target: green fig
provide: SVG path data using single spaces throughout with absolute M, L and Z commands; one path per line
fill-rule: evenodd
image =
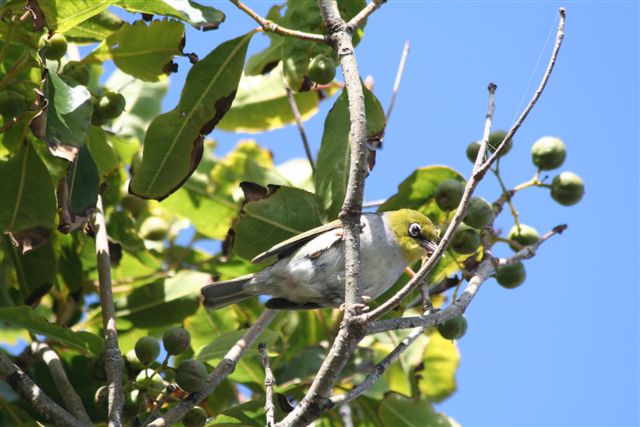
M 551 186 L 551 195 L 554 200 L 560 204 L 566 206 L 576 205 L 583 197 L 585 189 L 583 180 L 577 175 L 571 172 L 562 172 L 553 179 Z
M 318 55 L 311 60 L 307 74 L 310 79 L 319 84 L 328 84 L 334 80 L 336 73 L 336 66 L 332 58 L 322 55 Z
M 447 179 L 439 184 L 436 188 L 435 193 L 435 199 L 436 203 L 442 210 L 449 211 L 457 208 L 462 198 L 464 192 L 465 186 L 462 182 L 454 179 Z
M 512 289 L 517 287 L 521 285 L 525 280 L 526 276 L 526 272 L 524 266 L 521 262 L 516 262 L 511 264 L 503 266 L 497 268 L 496 273 L 496 279 L 499 284 L 503 287 L 508 289 Z

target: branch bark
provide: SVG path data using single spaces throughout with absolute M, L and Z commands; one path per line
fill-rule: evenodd
M 265 386 L 265 407 L 266 427 L 272 427 L 275 425 L 275 416 L 274 393 L 275 378 L 271 369 L 267 352 L 266 345 L 262 343 L 258 345 L 258 349 L 263 367 L 265 371 L 265 378 L 264 382 Z
M 58 426 L 86 426 L 86 424 L 77 419 L 54 401 L 23 371 L 8 358 L 4 354 L 0 353 L 0 378 L 5 381 L 16 393 L 30 404 L 36 412 L 48 421 Z
M 246 332 L 241 339 L 237 341 L 211 373 L 207 376 L 207 380 L 205 386 L 201 391 L 191 394 L 166 413 L 147 425 L 151 427 L 162 427 L 171 425 L 175 423 L 185 415 L 188 411 L 201 402 L 214 392 L 217 387 L 227 376 L 233 372 L 237 363 L 247 350 L 264 331 L 269 324 L 278 313 L 274 310 L 267 309 L 260 315 L 256 321 Z
M 45 343 L 37 342 L 31 343 L 31 351 L 35 354 L 47 365 L 55 384 L 61 395 L 68 411 L 79 420 L 87 425 L 91 425 L 91 420 L 86 411 L 80 398 L 69 381 L 61 361 L 57 353 Z
M 103 354 L 108 388 L 108 427 L 120 427 L 122 423 L 123 397 L 122 384 L 122 358 L 119 350 L 116 323 L 115 307 L 112 290 L 109 247 L 102 198 L 99 194 L 97 201 L 94 223 L 100 299 L 102 314 L 105 345 L 105 349 Z
M 358 14 L 347 23 L 347 27 L 349 32 L 353 32 L 356 28 L 363 24 L 364 21 L 377 9 L 384 3 L 387 1 L 385 0 L 372 0 L 369 4 L 362 9 Z

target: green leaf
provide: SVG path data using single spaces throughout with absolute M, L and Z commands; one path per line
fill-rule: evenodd
M 225 19 L 225 14 L 213 7 L 201 5 L 193 1 L 185 0 L 167 0 L 159 1 L 137 0 L 120 0 L 117 5 L 131 12 L 138 12 L 177 18 L 187 22 L 195 28 L 203 31 L 216 30 Z
M 313 42 L 287 37 L 285 40 L 282 47 L 283 76 L 287 86 L 296 92 L 303 89 L 312 50 L 314 46 Z
M 284 43 L 284 39 L 285 38 L 273 33 L 269 33 L 265 34 L 271 39 L 271 44 L 266 49 L 251 56 L 247 61 L 245 68 L 246 75 L 251 76 L 262 74 L 279 62 L 280 62 L 282 53 L 282 47 Z
M 188 75 L 177 108 L 159 116 L 152 122 L 147 131 L 144 146 L 142 166 L 131 181 L 129 190 L 133 194 L 146 198 L 163 199 L 180 187 L 192 173 L 200 161 L 202 154 L 202 144 L 203 136 L 211 131 L 231 106 L 238 86 L 249 41 L 254 33 L 253 32 L 222 44 L 193 66 Z
M 239 341 L 248 329 L 241 329 L 234 331 L 225 333 L 216 337 L 211 343 L 195 351 L 194 359 L 195 358 L 203 362 L 208 362 L 214 360 L 221 360 L 235 343 Z M 260 336 L 259 341 L 267 344 L 268 345 L 272 344 L 277 340 L 279 336 L 275 331 L 265 330 Z M 257 343 L 256 341 L 248 351 L 248 354 L 254 353 L 257 355 Z
M 91 156 L 97 167 L 101 181 L 104 181 L 104 178 L 114 172 L 119 166 L 118 156 L 113 147 L 107 142 L 106 133 L 101 127 L 91 126 L 89 129 L 88 137 L 86 145 Z
M 58 270 L 64 281 L 68 289 L 73 293 L 80 291 L 84 283 L 84 278 L 82 261 L 80 257 L 80 250 L 78 240 L 72 234 L 58 234 L 57 237 L 60 243 L 58 266 Z
M 56 270 L 56 257 L 50 240 L 45 244 L 25 254 L 21 254 L 15 246 L 7 239 L 3 239 L 5 243 L 5 248 L 12 261 L 18 282 L 20 286 L 23 304 L 34 306 L 38 303 L 41 297 L 46 294 L 53 285 L 55 280 Z
M 56 73 L 49 70 L 45 93 L 48 103 L 46 118 L 46 132 L 45 139 L 49 144 L 58 145 L 70 145 L 79 146 L 85 143 L 93 111 L 93 107 L 90 93 L 84 85 L 70 86 Z
M 71 29 L 80 23 L 102 12 L 115 2 L 115 0 L 76 0 L 72 1 L 64 0 L 49 0 L 37 2 L 44 15 L 47 26 L 50 30 L 63 33 Z
M 264 404 L 264 400 L 253 400 L 233 407 L 226 410 L 216 416 L 213 422 L 208 424 L 208 426 L 259 427 L 264 426 L 264 416 L 265 418 Z
M 399 394 L 391 393 L 385 397 L 379 405 L 378 409 L 378 413 L 381 423 L 386 426 L 403 427 L 450 427 L 451 425 L 446 416 L 435 412 L 429 403 L 422 400 L 407 398 Z
M 98 169 L 87 146 L 82 146 L 75 160 L 69 164 L 67 176 L 67 182 L 70 212 L 74 215 L 81 216 L 87 216 L 91 209 L 95 208 L 99 191 L 99 187 L 100 181 L 98 173 Z
M 36 334 L 40 334 L 60 343 L 85 353 L 96 355 L 101 354 L 104 348 L 103 340 L 99 337 L 88 332 L 83 331 L 75 332 L 62 326 L 49 322 L 44 318 L 36 314 L 32 308 L 27 306 L 20 306 L 18 307 L 0 308 L 0 320 L 15 325 L 25 328 Z
M 210 275 L 193 271 L 183 270 L 172 277 L 155 281 L 144 286 L 139 287 L 125 297 L 115 300 L 117 317 L 125 318 L 138 328 L 144 328 L 178 324 L 182 322 L 184 318 L 196 312 L 199 304 L 200 288 L 210 281 Z
M 229 111 L 218 125 L 219 129 L 235 132 L 260 132 L 280 128 L 295 122 L 287 97 L 282 78 L 282 67 L 278 66 L 268 74 L 252 76 L 245 75 L 241 78 L 237 95 Z M 295 94 L 296 103 L 303 121 L 311 117 L 317 113 L 320 100 L 320 93 L 313 91 L 308 91 Z
M 243 208 L 240 218 L 235 228 L 235 240 L 233 248 L 236 254 L 245 259 L 251 259 L 276 244 L 302 232 L 321 225 L 321 212 L 314 195 L 303 190 L 290 187 L 279 187 L 269 194 L 262 200 L 246 203 Z
M 207 310 L 201 305 L 194 315 L 186 318 L 183 325 L 191 333 L 191 347 L 197 350 L 211 343 L 212 337 L 220 336 L 228 331 L 238 329 L 239 323 L 234 310 Z
M 442 338 L 438 331 L 433 331 L 429 336 L 430 340 L 427 347 L 423 363 L 424 369 L 418 372 L 420 378 L 418 381 L 418 386 L 422 394 L 432 401 L 438 402 L 451 395 L 456 389 L 456 385 L 455 374 L 459 364 L 460 356 L 455 342 Z
M 24 144 L 12 158 L 0 166 L 0 182 L 5 184 L 0 186 L 0 232 L 19 232 L 33 228 L 39 228 L 52 229 L 54 225 L 54 219 L 56 212 L 56 205 L 53 185 L 46 167 L 31 144 Z
M 101 42 L 120 28 L 125 22 L 109 10 L 105 10 L 83 22 L 82 22 L 70 29 L 65 34 L 67 40 L 79 44 Z
M 331 219 L 336 218 L 342 206 L 346 192 L 350 162 L 350 146 L 349 135 L 351 122 L 349 117 L 347 91 L 343 91 L 327 116 L 325 123 L 322 141 L 317 160 L 315 185 L 318 198 L 325 211 L 326 218 Z M 363 86 L 367 124 L 367 136 L 370 138 L 378 136 L 383 132 L 386 125 L 386 121 L 384 111 L 374 94 Z
M 165 74 L 165 66 L 170 62 L 174 56 L 182 53 L 181 48 L 185 31 L 184 24 L 174 21 L 153 21 L 148 25 L 142 21 L 138 21 L 133 25 L 126 23 L 106 40 L 111 57 L 117 67 L 126 73 L 145 81 L 156 82 Z

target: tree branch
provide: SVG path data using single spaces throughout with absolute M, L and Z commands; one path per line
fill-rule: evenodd
M 265 378 L 264 382 L 265 386 L 265 407 L 266 427 L 272 427 L 275 425 L 275 418 L 274 391 L 275 379 L 271 369 L 265 343 L 260 343 L 258 349 L 263 367 L 265 371 Z
M 79 420 L 87 425 L 91 425 L 91 420 L 86 411 L 80 398 L 69 381 L 61 361 L 57 353 L 53 350 L 46 343 L 36 342 L 32 342 L 31 347 L 32 353 L 36 355 L 47 365 L 55 384 L 60 393 L 69 412 Z
M 328 41 L 323 35 L 299 31 L 280 26 L 274 22 L 266 19 L 262 17 L 240 1 L 238 0 L 230 0 L 233 4 L 252 18 L 260 25 L 265 32 L 271 32 L 279 34 L 283 36 L 293 37 L 305 40 L 324 42 Z
M 58 426 L 85 426 L 85 424 L 76 418 L 60 406 L 54 401 L 36 384 L 32 381 L 30 377 L 9 359 L 4 354 L 0 353 L 0 378 L 5 381 L 16 393 L 30 404 L 40 416 Z
M 102 195 L 98 195 L 94 220 L 95 236 L 100 298 L 102 313 L 105 347 L 103 354 L 108 388 L 108 413 L 109 427 L 118 427 L 122 425 L 123 394 L 122 387 L 122 359 L 118 344 L 115 309 L 112 290 L 109 247 L 102 200 Z
M 162 427 L 172 425 L 185 415 L 188 411 L 201 402 L 214 392 L 217 387 L 227 376 L 233 372 L 237 363 L 247 350 L 263 332 L 276 315 L 278 311 L 267 309 L 260 315 L 256 321 L 246 332 L 241 339 L 237 341 L 211 373 L 207 376 L 207 380 L 204 387 L 201 391 L 191 394 L 166 413 L 149 424 L 150 427 Z
M 353 32 L 356 28 L 363 24 L 364 21 L 377 9 L 387 1 L 385 0 L 372 0 L 368 5 L 363 8 L 360 12 L 347 23 L 347 28 L 349 32 Z
M 315 166 L 312 153 L 309 144 L 302 120 L 295 97 L 292 91 L 289 87 L 285 87 L 286 92 L 289 105 L 299 131 L 303 144 L 303 146 L 313 174 L 315 174 Z
M 387 110 L 385 116 L 388 124 L 395 102 L 397 96 L 404 71 L 405 66 L 407 57 L 409 52 L 410 44 L 407 40 L 404 45 L 401 57 L 396 76 L 394 83 L 392 96 Z

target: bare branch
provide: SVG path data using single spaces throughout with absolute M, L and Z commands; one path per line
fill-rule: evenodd
M 252 18 L 260 25 L 265 32 L 273 32 L 284 36 L 293 37 L 305 40 L 324 42 L 328 41 L 323 35 L 304 32 L 291 29 L 281 26 L 272 21 L 263 18 L 239 0 L 230 0 L 233 4 Z
M 101 194 L 98 196 L 94 218 L 95 240 L 99 283 L 100 303 L 101 303 L 105 345 L 105 349 L 103 354 L 108 388 L 108 413 L 109 427 L 118 427 L 122 425 L 123 394 L 122 387 L 122 359 L 118 344 L 115 309 L 112 290 L 109 247 Z
M 47 420 L 58 426 L 86 426 L 87 424 L 80 421 L 55 402 L 36 384 L 32 381 L 30 377 L 9 359 L 4 354 L 0 353 L 0 378 L 5 381 L 16 393 L 30 404 L 36 412 Z
M 351 408 L 348 404 L 344 404 L 339 407 L 339 411 L 342 419 L 343 425 L 345 427 L 354 427 Z
M 289 87 L 285 88 L 289 105 L 299 131 L 303 144 L 304 149 L 312 171 L 315 175 L 315 166 L 312 153 L 309 144 L 297 103 L 294 95 L 292 91 Z
M 392 97 L 389 104 L 387 111 L 385 115 L 387 122 L 388 122 L 392 112 L 399 89 L 402 78 L 403 75 L 407 57 L 409 52 L 410 44 L 407 40 L 404 45 L 394 84 L 393 89 Z
M 256 321 L 245 333 L 241 339 L 237 341 L 211 373 L 207 376 L 207 380 L 204 387 L 201 391 L 191 394 L 166 413 L 149 424 L 149 426 L 158 427 L 162 427 L 172 425 L 185 415 L 188 411 L 201 402 L 214 392 L 217 387 L 227 376 L 233 372 L 237 363 L 247 350 L 264 331 L 269 324 L 278 313 L 274 310 L 267 309 L 260 315 Z
M 491 166 L 501 154 L 504 150 L 509 140 L 512 139 L 526 118 L 537 102 L 545 88 L 556 62 L 564 36 L 564 31 L 566 12 L 565 8 L 559 8 L 560 17 L 559 24 L 557 29 L 555 45 L 544 75 L 537 89 L 529 103 L 516 122 L 505 136 L 503 140 L 493 153 L 478 169 L 475 173 L 484 174 Z
M 368 313 L 361 315 L 366 323 L 378 318 L 394 308 L 412 291 L 424 280 L 445 252 L 450 240 L 462 221 L 466 212 L 468 205 L 474 190 L 482 178 L 473 172 L 467 183 L 460 203 L 445 233 L 433 254 L 429 258 L 418 271 L 415 276 L 392 297 L 375 309 Z M 481 163 L 487 146 L 495 105 L 494 98 L 496 87 L 492 82 L 488 87 L 489 97 L 489 105 L 486 117 L 484 131 L 481 145 L 479 149 L 474 167 L 474 172 Z
M 266 391 L 265 394 L 265 406 L 266 426 L 271 427 L 275 425 L 275 416 L 274 393 L 275 378 L 271 369 L 265 343 L 259 343 L 258 349 L 263 367 L 265 371 L 265 378 L 264 382 Z
M 362 9 L 358 14 L 347 23 L 347 28 L 349 32 L 353 32 L 356 28 L 363 24 L 364 21 L 377 9 L 384 3 L 387 1 L 385 0 L 372 0 L 369 4 Z
M 35 354 L 47 365 L 55 384 L 60 393 L 69 412 L 79 420 L 84 423 L 91 424 L 91 420 L 86 411 L 80 398 L 69 381 L 61 361 L 56 352 L 45 343 L 33 342 L 31 345 L 31 351 Z

